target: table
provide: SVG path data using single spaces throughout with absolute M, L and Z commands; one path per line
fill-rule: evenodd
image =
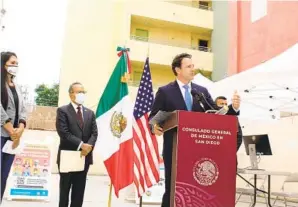
M 272 207 L 271 202 L 271 182 L 271 176 L 288 176 L 292 174 L 290 172 L 272 171 L 262 170 L 238 169 L 237 172 L 240 173 L 245 174 L 249 174 L 254 175 L 254 202 L 252 206 L 253 207 L 256 205 L 257 188 L 257 175 L 267 175 L 268 177 L 268 203 L 269 207 Z

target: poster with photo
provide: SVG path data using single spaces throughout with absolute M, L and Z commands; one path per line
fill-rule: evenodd
M 16 155 L 10 172 L 10 184 L 8 187 L 8 200 L 15 199 L 37 199 L 48 200 L 51 184 L 50 180 L 51 172 L 51 152 L 49 146 L 45 144 L 34 144 L 26 143 L 21 153 Z

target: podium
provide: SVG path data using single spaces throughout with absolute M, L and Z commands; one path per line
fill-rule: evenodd
M 199 207 L 204 206 L 209 207 L 235 207 L 236 171 L 236 155 L 237 117 L 229 115 L 206 114 L 206 113 L 182 111 L 174 111 L 163 123 L 164 134 L 173 128 L 177 128 L 173 134 L 172 174 L 171 177 L 171 207 Z

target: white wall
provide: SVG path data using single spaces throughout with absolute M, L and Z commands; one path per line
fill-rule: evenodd
M 259 165 L 260 168 L 268 170 L 277 171 L 294 172 L 298 172 L 298 167 L 297 163 L 298 157 L 298 116 L 294 117 L 290 117 L 281 119 L 277 121 L 253 121 L 245 123 L 240 123 L 244 125 L 243 131 L 244 135 L 260 134 L 264 134 L 268 133 L 269 139 L 271 146 L 273 156 L 262 156 Z M 243 143 L 238 152 L 238 168 L 244 168 L 250 166 L 250 161 L 249 156 L 246 155 L 244 144 Z M 272 190 L 280 190 L 284 177 L 272 177 Z M 238 179 L 236 185 L 241 186 L 245 183 Z M 298 192 L 297 184 L 295 188 L 290 185 L 290 189 Z

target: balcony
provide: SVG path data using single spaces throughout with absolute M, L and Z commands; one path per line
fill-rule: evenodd
M 150 38 L 150 43 L 163 44 L 168 44 L 170 46 L 177 46 L 194 50 L 197 50 L 205 52 L 211 52 L 211 48 L 202 46 L 195 46 L 188 44 L 175 43 L 177 44 L 175 45 L 174 45 L 169 42 L 165 42 L 161 40 L 155 39 Z M 131 35 L 130 38 L 132 40 L 147 42 L 149 42 L 149 38 L 147 37 L 142 37 L 134 35 Z
M 145 1 L 129 1 L 128 3 L 127 10 L 130 15 L 139 16 L 159 20 L 180 24 L 211 30 L 213 30 L 213 14 L 212 10 L 200 9 L 199 4 L 198 7 L 181 5 L 181 4 L 169 2 L 157 1 L 143 0 Z
M 196 1 L 192 0 L 194 1 L 166 1 L 166 2 L 180 5 L 185 6 L 201 9 L 206 10 L 212 11 L 212 2 L 210 1 Z
M 150 59 L 150 63 L 162 65 L 171 65 L 173 59 L 177 54 L 184 53 L 188 53 L 192 55 L 193 63 L 195 64 L 195 68 L 197 68 L 208 71 L 213 71 L 213 55 L 210 48 L 206 48 L 195 46 L 190 45 L 192 44 L 184 44 L 174 45 L 170 42 L 163 41 L 158 39 L 146 38 L 139 37 L 132 35 L 128 42 L 128 46 L 131 50 L 130 55 L 131 60 L 134 61 L 144 62 L 148 54 Z

